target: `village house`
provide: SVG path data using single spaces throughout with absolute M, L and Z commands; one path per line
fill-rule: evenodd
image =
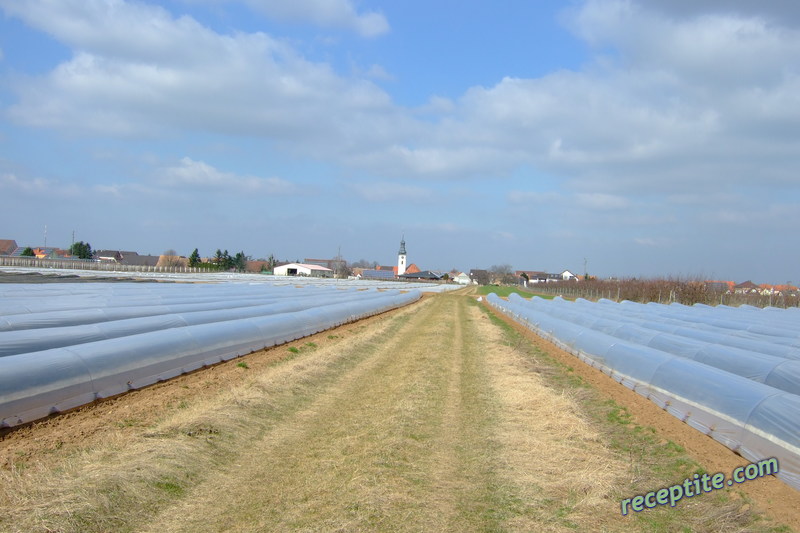
M 757 293 L 759 290 L 758 286 L 749 280 L 742 283 L 735 285 L 732 291 L 737 294 L 746 294 Z
M 15 240 L 0 240 L 0 255 L 5 256 L 11 256 L 18 247 Z

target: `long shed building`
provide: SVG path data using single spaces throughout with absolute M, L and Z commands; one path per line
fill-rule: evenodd
M 283 276 L 299 276 L 320 277 L 329 278 L 333 277 L 334 272 L 332 269 L 318 265 L 298 263 L 290 263 L 284 265 L 278 266 L 274 268 L 274 275 Z

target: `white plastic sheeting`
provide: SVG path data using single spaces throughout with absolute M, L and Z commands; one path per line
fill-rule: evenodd
M 585 300 L 572 303 L 559 298 L 549 301 L 536 297 L 527 305 L 547 311 L 550 315 L 623 340 L 657 349 L 667 353 L 695 360 L 795 394 L 800 394 L 800 358 L 797 348 L 773 342 L 774 335 L 752 334 L 747 338 L 738 337 L 748 349 L 736 346 L 736 342 L 725 344 L 726 339 L 754 324 L 740 324 L 739 329 L 715 328 L 702 321 L 707 310 L 701 308 L 694 308 L 698 315 L 698 322 L 691 323 L 692 313 L 684 314 L 683 320 L 672 319 L 671 324 L 642 320 L 642 311 L 651 315 L 671 306 L 631 305 L 617 305 L 609 301 L 610 305 L 599 307 Z M 780 343 L 788 338 L 787 334 L 796 335 L 796 329 L 781 330 Z M 690 333 L 693 328 L 702 327 L 703 335 L 699 337 Z M 770 354 L 775 346 L 783 349 L 782 356 Z M 517 295 L 512 295 L 511 302 L 527 302 Z M 588 350 L 596 349 L 587 345 Z M 694 309 L 680 306 L 684 309 Z
M 506 301 L 491 293 L 487 299 L 490 304 L 549 340 L 654 402 L 672 414 L 752 461 L 775 457 L 781 462 L 778 477 L 800 490 L 800 377 L 796 352 L 800 330 L 800 313 L 788 310 L 695 306 L 599 302 L 534 299 L 527 301 L 514 294 Z
M 287 342 L 355 320 L 414 302 L 421 297 L 418 291 L 343 290 L 332 287 L 278 287 L 260 284 L 176 284 L 95 283 L 91 284 L 0 284 L 0 427 L 14 426 L 107 397 L 145 386 L 264 348 Z
M 453 283 L 438 283 L 414 281 L 348 279 L 339 279 L 293 276 L 278 276 L 255 273 L 215 272 L 185 273 L 123 271 L 83 270 L 44 268 L 11 267 L 0 267 L 0 271 L 8 273 L 36 273 L 48 276 L 62 276 L 117 279 L 129 280 L 133 278 L 140 280 L 216 283 L 242 282 L 274 285 L 279 286 L 336 286 L 342 288 L 376 288 L 406 290 L 419 290 L 425 292 L 444 292 L 460 289 L 464 286 Z

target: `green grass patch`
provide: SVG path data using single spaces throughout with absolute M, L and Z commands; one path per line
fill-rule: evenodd
M 249 368 L 248 364 L 245 362 L 238 362 L 236 366 L 240 368 L 247 369 Z
M 487 295 L 490 293 L 494 293 L 501 297 L 507 297 L 512 293 L 517 294 L 525 298 L 531 298 L 534 296 L 538 296 L 545 299 L 553 299 L 554 295 L 540 294 L 534 291 L 517 287 L 505 286 L 480 286 L 478 289 L 478 294 L 483 295 Z
M 171 481 L 159 481 L 154 483 L 155 487 L 174 497 L 179 497 L 183 495 L 185 491 L 183 487 L 176 483 Z
M 115 423 L 115 426 L 121 428 L 129 427 L 133 427 L 139 425 L 140 421 L 134 418 L 126 418 L 121 421 Z
M 610 407 L 606 415 L 606 419 L 611 423 L 625 425 L 631 424 L 631 416 L 627 408 L 618 405 L 612 400 L 610 400 L 605 403 Z

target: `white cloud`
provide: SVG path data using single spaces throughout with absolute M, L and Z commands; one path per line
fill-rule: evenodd
M 800 32 L 790 27 L 773 27 L 762 17 L 723 12 L 675 17 L 629 0 L 589 0 L 570 15 L 574 31 L 598 50 L 596 60 L 580 71 L 558 71 L 535 79 L 505 78 L 488 87 L 471 87 L 454 101 L 434 96 L 420 109 L 404 109 L 367 78 L 383 74 L 379 67 L 358 77 L 343 77 L 328 64 L 309 61 L 289 45 L 263 33 L 221 35 L 187 17 L 175 17 L 160 7 L 117 0 L 35 0 L 20 2 L 0 1 L 5 10 L 74 48 L 74 56 L 46 75 L 16 82 L 18 102 L 9 109 L 11 118 L 30 125 L 119 136 L 163 136 L 199 130 L 228 135 L 264 138 L 278 143 L 289 153 L 355 168 L 379 176 L 412 179 L 489 179 L 504 176 L 525 164 L 590 196 L 577 199 L 589 206 L 624 206 L 618 198 L 641 194 L 686 191 L 701 195 L 740 183 L 796 184 L 800 136 Z M 284 17 L 296 17 L 301 10 L 330 23 L 364 17 L 348 1 L 309 3 L 268 2 L 262 8 Z
M 493 240 L 505 242 L 512 242 L 517 240 L 516 235 L 507 231 L 497 230 L 491 232 L 491 237 Z
M 582 207 L 594 209 L 609 210 L 615 210 L 622 209 L 629 207 L 630 203 L 627 199 L 617 195 L 598 193 L 578 193 L 576 197 L 577 204 Z
M 372 64 L 363 74 L 364 76 L 368 78 L 384 81 L 394 81 L 395 78 L 381 66 L 376 64 Z
M 725 205 L 711 205 L 696 217 L 701 223 L 711 225 L 712 227 L 729 229 L 735 226 L 737 232 L 746 231 L 759 236 L 764 239 L 787 235 L 786 230 L 791 231 L 800 224 L 800 210 L 797 203 L 756 201 L 742 198 L 739 202 Z
M 530 191 L 519 191 L 515 190 L 508 193 L 507 197 L 509 202 L 512 204 L 526 204 L 530 203 L 541 204 L 548 204 L 561 203 L 563 200 L 563 195 L 553 191 L 540 192 Z
M 433 192 L 425 188 L 413 185 L 389 182 L 367 182 L 358 184 L 352 184 L 348 187 L 360 197 L 371 202 L 427 202 L 433 200 Z
M 93 190 L 101 195 L 105 195 L 110 196 L 117 198 L 122 198 L 125 196 L 125 192 L 124 187 L 118 184 L 111 184 L 109 185 L 101 184 L 93 186 Z
M 443 223 L 435 224 L 431 227 L 439 232 L 452 233 L 460 233 L 469 231 L 469 229 L 458 224 L 450 222 Z
M 763 18 L 772 24 L 783 25 L 797 25 L 800 21 L 800 5 L 794 0 L 771 0 L 767 2 L 754 2 L 750 0 L 648 0 L 647 5 L 657 10 L 661 13 L 678 18 L 690 18 L 710 14 L 724 14 Z
M 744 85 L 772 85 L 782 80 L 782 68 L 788 63 L 797 63 L 794 59 L 800 51 L 800 36 L 796 29 L 776 27 L 760 16 L 746 16 L 728 12 L 698 14 L 692 17 L 680 19 L 669 18 L 656 11 L 646 9 L 647 3 L 638 4 L 629 0 L 590 0 L 574 19 L 574 26 L 578 34 L 597 47 L 613 46 L 619 53 L 623 65 L 639 69 L 658 70 L 680 76 L 681 81 L 690 81 L 702 88 L 733 88 Z
M 238 0 L 257 13 L 279 20 L 312 24 L 324 28 L 335 28 L 353 31 L 363 37 L 370 38 L 385 34 L 391 29 L 384 15 L 378 12 L 359 12 L 352 0 Z M 221 4 L 237 2 L 237 0 L 182 0 L 187 3 L 206 4 Z
M 509 203 L 517 205 L 535 204 L 552 206 L 560 208 L 573 207 L 603 211 L 608 210 L 612 211 L 631 207 L 632 203 L 630 199 L 620 195 L 600 193 L 579 193 L 569 194 L 552 191 L 539 192 L 535 191 L 516 191 L 510 192 L 507 196 Z
M 24 179 L 12 173 L 0 174 L 0 190 L 4 189 L 13 193 L 19 193 L 32 196 L 49 197 L 74 197 L 79 195 L 81 191 L 79 187 L 73 184 L 63 184 L 59 181 L 40 178 Z
M 387 33 L 390 29 L 388 21 L 382 14 L 374 12 L 358 13 L 351 0 L 247 0 L 246 3 L 254 10 L 279 19 L 309 22 L 322 27 L 340 28 L 354 31 L 364 37 L 374 37 Z
M 449 114 L 456 110 L 456 107 L 454 103 L 451 99 L 436 95 L 431 96 L 426 104 L 417 109 L 418 113 L 429 114 Z
M 576 32 L 598 48 L 598 61 L 580 72 L 560 71 L 534 79 L 505 78 L 492 87 L 472 87 L 456 104 L 456 109 L 417 140 L 412 155 L 433 154 L 442 167 L 437 174 L 464 172 L 463 167 L 494 168 L 499 174 L 525 163 L 573 182 L 573 187 L 591 193 L 622 194 L 690 190 L 702 194 L 738 183 L 747 183 L 755 177 L 770 183 L 797 183 L 794 171 L 800 147 L 800 32 L 792 29 L 774 29 L 759 19 L 724 14 L 679 20 L 668 19 L 632 1 L 591 0 L 574 14 Z M 619 59 L 608 62 L 604 54 L 609 48 L 619 53 Z M 475 148 L 481 152 L 480 163 L 469 162 Z M 395 161 L 409 160 L 409 153 L 395 152 Z
M 276 177 L 264 178 L 252 176 L 240 176 L 233 173 L 223 172 L 202 161 L 195 161 L 188 157 L 184 157 L 178 164 L 170 167 L 163 168 L 158 174 L 159 183 L 166 186 L 180 188 L 188 188 L 196 190 L 211 189 L 229 192 L 250 193 L 263 193 L 273 195 L 293 194 L 298 192 L 298 188 L 290 182 Z
M 223 35 L 215 33 L 188 16 L 176 18 L 160 7 L 117 0 L 84 2 L 40 0 L 22 3 L 2 3 L 6 11 L 74 48 L 75 55 L 45 76 L 18 80 L 14 88 L 20 97 L 9 113 L 17 121 L 32 125 L 114 135 L 161 136 L 176 130 L 204 130 L 227 134 L 272 137 L 283 141 L 302 140 L 310 150 L 331 151 L 322 144 L 331 139 L 341 139 L 338 150 L 355 131 L 376 133 L 387 120 L 402 124 L 392 116 L 390 98 L 366 79 L 349 79 L 338 76 L 327 64 L 309 62 L 289 46 L 262 33 Z M 364 133 L 355 133 L 359 139 L 369 136 Z

